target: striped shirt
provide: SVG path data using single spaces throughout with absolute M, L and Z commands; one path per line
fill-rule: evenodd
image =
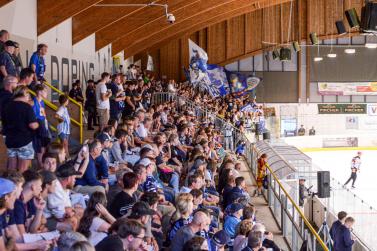
M 63 120 L 63 122 L 59 123 L 57 127 L 58 133 L 58 135 L 62 133 L 66 134 L 70 134 L 70 116 L 67 107 L 63 106 L 60 106 L 57 112 L 57 113 Z

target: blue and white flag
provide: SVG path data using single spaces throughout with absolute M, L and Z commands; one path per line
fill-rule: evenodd
M 206 85 L 210 85 L 210 81 L 207 72 L 207 66 L 208 56 L 206 52 L 200 47 L 192 41 L 189 38 L 189 54 L 190 60 L 189 64 L 190 76 L 190 80 L 191 84 L 195 87 L 199 86 L 201 88 L 206 88 Z
M 224 96 L 228 94 L 230 92 L 227 77 L 224 68 L 221 66 L 216 65 L 212 64 L 208 64 L 210 65 L 207 65 L 207 71 L 209 78 L 210 79 L 212 88 L 214 88 L 218 89 L 218 92 L 220 96 Z
M 245 112 L 255 112 L 256 110 L 253 106 L 252 104 L 248 104 L 244 106 L 240 109 L 240 111 Z

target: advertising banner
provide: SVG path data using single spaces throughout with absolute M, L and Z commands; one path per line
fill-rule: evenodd
M 349 95 L 377 95 L 377 82 L 319 82 L 318 85 L 318 93 L 321 95 L 336 95 L 340 96 Z
M 367 108 L 366 104 L 318 104 L 318 113 L 321 114 L 366 114 L 367 110 Z

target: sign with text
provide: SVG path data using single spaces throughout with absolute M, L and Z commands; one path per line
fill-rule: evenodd
M 346 95 L 377 95 L 377 82 L 319 82 L 318 85 L 318 93 L 321 95 L 337 95 L 341 96 Z
M 318 113 L 321 114 L 366 114 L 367 109 L 366 104 L 318 104 Z

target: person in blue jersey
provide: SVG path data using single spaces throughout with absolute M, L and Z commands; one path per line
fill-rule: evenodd
M 30 59 L 29 66 L 34 72 L 35 73 L 34 78 L 34 82 L 43 82 L 45 81 L 45 77 L 44 77 L 46 69 L 45 58 L 43 57 L 47 55 L 48 46 L 45 44 L 38 44 L 37 49 L 32 55 Z

